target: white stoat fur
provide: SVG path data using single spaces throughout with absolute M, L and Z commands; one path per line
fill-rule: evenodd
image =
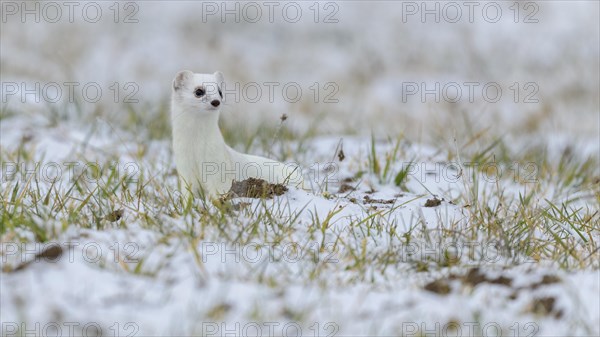
M 229 191 L 233 180 L 242 181 L 251 177 L 263 179 L 271 183 L 284 183 L 296 185 L 302 184 L 302 177 L 300 168 L 295 165 L 281 163 L 277 161 L 257 156 L 240 153 L 229 147 L 224 140 L 218 125 L 220 107 L 224 101 L 221 89 L 224 83 L 224 78 L 222 73 L 218 71 L 212 74 L 200 74 L 185 70 L 178 73 L 173 81 L 171 109 L 174 154 L 176 167 L 185 189 L 190 192 L 212 197 L 216 197 Z

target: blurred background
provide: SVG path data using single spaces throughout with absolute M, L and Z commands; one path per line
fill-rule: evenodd
M 599 3 L 595 1 L 513 1 L 477 2 L 473 5 L 457 2 L 358 1 L 340 2 L 193 2 L 189 1 L 77 2 L 72 8 L 60 2 L 2 2 L 1 42 L 2 107 L 4 115 L 25 115 L 33 121 L 55 113 L 63 120 L 80 119 L 88 123 L 106 119 L 117 125 L 133 112 L 145 126 L 169 128 L 168 109 L 172 78 L 182 68 L 204 73 L 222 71 L 228 84 L 240 95 L 228 94 L 221 118 L 227 127 L 250 135 L 262 126 L 278 126 L 282 113 L 287 115 L 286 127 L 295 135 L 350 134 L 392 136 L 404 135 L 411 140 L 437 144 L 469 139 L 474 133 L 485 129 L 486 134 L 511 138 L 518 144 L 545 143 L 559 140 L 596 152 L 598 148 L 599 127 Z M 34 103 L 34 96 L 26 94 L 26 104 L 9 84 L 25 82 L 30 89 L 39 81 L 41 94 L 48 83 L 57 83 L 64 90 L 59 101 Z M 78 104 L 66 103 L 67 89 L 64 82 L 78 82 L 74 96 L 81 95 L 85 83 L 96 83 L 103 91 L 98 102 L 77 98 Z M 158 132 L 156 138 L 168 137 L 168 132 Z M 496 102 L 497 87 L 502 91 Z M 300 97 L 293 92 L 301 88 Z

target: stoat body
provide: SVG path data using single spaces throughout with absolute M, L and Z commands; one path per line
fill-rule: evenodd
M 219 71 L 212 74 L 200 74 L 189 71 L 181 71 L 176 76 L 173 82 L 172 91 L 171 114 L 172 124 L 174 157 L 179 177 L 182 181 L 184 189 L 190 192 L 212 197 L 216 197 L 229 191 L 233 180 L 242 181 L 251 177 L 263 179 L 271 183 L 286 183 L 292 185 L 302 184 L 301 170 L 296 165 L 286 164 L 267 158 L 240 153 L 234 150 L 226 144 L 218 126 L 220 108 L 224 101 L 221 89 L 224 83 L 224 77 Z

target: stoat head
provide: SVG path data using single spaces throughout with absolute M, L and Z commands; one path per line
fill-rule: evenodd
M 218 111 L 224 101 L 222 91 L 222 87 L 224 83 L 224 78 L 222 73 L 218 71 L 212 74 L 202 74 L 194 73 L 188 70 L 184 70 L 179 72 L 173 81 L 172 90 L 172 100 L 174 105 L 186 112 L 202 114 L 203 113 L 214 113 Z

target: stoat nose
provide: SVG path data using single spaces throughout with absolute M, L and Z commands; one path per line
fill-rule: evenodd
M 215 107 L 218 107 L 220 105 L 220 101 L 218 100 L 213 100 L 212 102 L 211 100 L 211 105 Z

